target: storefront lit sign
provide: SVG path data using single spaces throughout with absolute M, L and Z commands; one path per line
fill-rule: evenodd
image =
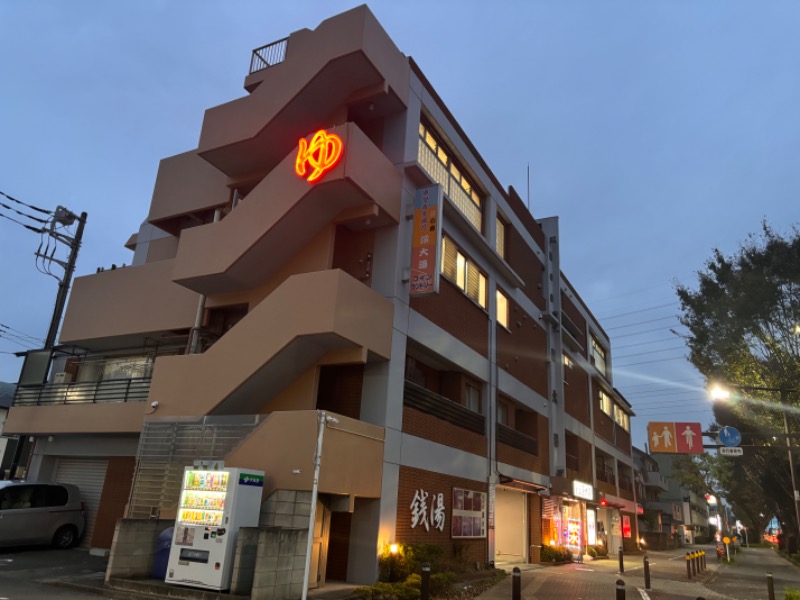
M 577 519 L 572 518 L 568 519 L 567 540 L 566 546 L 576 548 L 580 547 L 580 532 L 581 522 Z
M 579 498 L 591 501 L 594 499 L 593 487 L 591 485 L 575 480 L 573 483 L 573 495 Z
M 586 514 L 587 520 L 587 543 L 590 545 L 596 545 L 597 541 L 596 532 L 596 512 L 593 510 L 587 510 Z
M 622 515 L 622 531 L 623 537 L 628 538 L 632 537 L 631 526 L 631 521 L 629 515 Z
M 410 506 L 411 514 L 411 530 L 418 526 L 423 526 L 426 531 L 430 531 L 431 526 L 444 532 L 445 520 L 445 513 L 444 494 L 440 493 L 430 494 L 422 489 L 416 489 Z
M 342 140 L 338 135 L 319 130 L 314 135 L 309 143 L 305 138 L 300 138 L 298 142 L 298 149 L 295 166 L 297 175 L 306 178 L 308 182 L 315 182 L 326 172 L 334 167 L 342 156 L 343 144 Z M 306 175 L 310 166 L 311 173 Z

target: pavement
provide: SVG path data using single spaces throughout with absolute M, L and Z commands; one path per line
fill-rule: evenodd
M 650 588 L 645 588 L 643 555 L 625 555 L 624 560 L 624 573 L 620 573 L 617 558 L 556 566 L 520 564 L 521 600 L 621 600 L 617 587 L 619 581 L 624 583 L 625 598 L 640 600 L 768 600 L 767 573 L 772 573 L 776 600 L 783 600 L 786 586 L 800 590 L 800 568 L 787 561 L 770 548 L 749 548 L 734 556 L 731 563 L 717 561 L 713 545 L 665 551 L 651 551 L 647 553 L 650 569 Z M 108 558 L 92 555 L 81 549 L 59 550 L 44 548 L 0 549 L 0 600 L 18 600 L 56 598 L 60 600 L 77 600 L 101 596 L 123 600 L 146 597 L 129 592 L 104 589 L 103 582 Z M 308 597 L 318 600 L 341 600 L 349 596 L 353 586 L 332 584 L 310 593 Z M 705 549 L 707 569 L 688 579 L 686 572 L 685 551 Z M 508 576 L 495 586 L 479 596 L 477 600 L 512 600 L 512 576 Z M 511 572 L 513 564 L 497 565 Z

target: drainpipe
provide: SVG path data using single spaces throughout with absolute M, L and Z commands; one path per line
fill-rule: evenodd
M 201 293 L 199 296 L 194 325 L 191 330 L 187 351 L 187 354 L 195 354 L 199 353 L 199 331 L 202 326 L 206 300 L 206 295 Z M 213 223 L 219 222 L 221 215 L 221 209 L 217 208 L 214 213 Z M 234 203 L 238 197 L 238 191 L 234 191 Z

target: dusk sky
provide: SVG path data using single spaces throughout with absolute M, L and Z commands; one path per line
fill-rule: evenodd
M 386 1 L 369 6 L 402 52 L 413 57 L 504 186 L 513 185 L 528 202 L 534 217 L 560 217 L 561 267 L 611 337 L 615 385 L 634 407 L 634 444 L 643 448 L 647 421 L 698 421 L 707 426 L 712 417 L 702 377 L 687 363 L 677 320 L 676 282 L 692 286 L 715 246 L 729 255 L 766 219 L 779 233 L 788 233 L 800 219 L 800 1 L 652 0 Z M 346 1 L 141 0 L 133 3 L 90 0 L 6 0 L 0 4 L 0 71 L 3 83 L 0 117 L 0 191 L 28 204 L 52 210 L 58 205 L 89 215 L 76 275 L 132 261 L 125 243 L 147 215 L 159 159 L 196 148 L 205 109 L 241 96 L 252 50 L 359 4 Z M 17 382 L 21 361 L 12 353 L 43 344 L 56 296 L 57 280 L 38 271 L 34 255 L 41 239 L 4 216 L 35 224 L 0 206 L 0 381 Z M 0 196 L 1 203 L 34 215 L 31 209 Z

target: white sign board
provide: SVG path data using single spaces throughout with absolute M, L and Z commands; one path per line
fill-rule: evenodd
M 589 484 L 585 483 L 575 480 L 573 483 L 573 495 L 579 498 L 591 501 L 594 500 L 593 487 Z
M 719 454 L 723 456 L 739 456 L 743 455 L 743 449 L 740 447 L 720 447 L 718 450 Z

